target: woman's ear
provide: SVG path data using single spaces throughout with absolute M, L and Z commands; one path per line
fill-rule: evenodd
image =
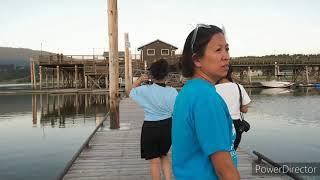
M 198 68 L 202 66 L 201 61 L 200 63 L 200 58 L 199 58 L 195 55 L 193 55 L 192 60 L 193 58 L 193 62 L 196 68 L 197 66 Z

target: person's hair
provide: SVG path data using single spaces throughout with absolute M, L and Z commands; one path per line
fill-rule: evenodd
M 220 84 L 220 83 L 222 79 L 226 79 L 231 82 L 233 82 L 232 75 L 233 70 L 231 65 L 229 65 L 229 67 L 226 77 L 223 78 L 217 81 L 216 84 Z
M 182 57 L 180 59 L 179 66 L 183 76 L 189 78 L 193 76 L 195 72 L 195 68 L 193 56 L 194 53 L 196 58 L 201 58 L 203 57 L 208 44 L 211 39 L 213 35 L 220 33 L 224 34 L 223 30 L 220 28 L 216 26 L 212 25 L 207 25 L 207 27 L 204 27 L 200 26 L 191 31 L 186 39 L 184 46 Z M 194 40 L 193 45 L 192 44 L 194 33 L 196 33 Z
M 162 80 L 168 75 L 169 71 L 169 66 L 168 62 L 164 59 L 161 59 L 153 63 L 152 64 L 149 69 L 150 74 L 151 74 L 153 79 L 158 80 Z

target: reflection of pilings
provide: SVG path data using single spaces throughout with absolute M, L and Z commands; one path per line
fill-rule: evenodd
M 37 123 L 37 100 L 36 95 L 32 95 L 32 110 L 33 124 L 36 125 Z
M 60 116 L 61 115 L 60 106 L 60 96 L 57 96 L 58 99 L 57 100 L 58 115 Z
M 40 120 L 43 114 L 44 114 L 43 105 L 43 96 L 44 95 L 40 94 L 40 109 L 41 111 L 40 116 Z M 40 122 L 39 123 L 40 125 Z
M 75 97 L 75 104 L 76 110 L 76 114 L 78 114 L 79 110 L 79 103 L 78 94 L 76 94 Z
M 49 94 L 46 94 L 46 113 L 49 114 Z

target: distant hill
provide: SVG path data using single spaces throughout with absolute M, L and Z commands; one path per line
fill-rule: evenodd
M 0 65 L 8 65 L 10 64 L 22 66 L 28 66 L 30 61 L 30 57 L 34 56 L 35 55 L 40 55 L 41 53 L 41 51 L 34 50 L 30 49 L 20 48 L 0 47 Z M 52 53 L 48 52 L 42 51 L 42 53 L 43 55 L 50 54 Z

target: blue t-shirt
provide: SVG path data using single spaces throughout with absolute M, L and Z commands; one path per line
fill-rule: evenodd
M 234 152 L 233 144 L 236 134 L 233 125 L 227 106 L 221 96 L 217 94 L 214 86 L 207 81 L 202 79 L 194 79 L 188 81 L 180 91 L 176 99 L 173 115 L 172 134 L 172 164 L 174 174 L 177 180 L 198 180 L 213 180 L 218 179 L 211 161 L 210 156 L 216 152 L 223 151 L 230 152 L 232 158 L 235 165 L 237 165 L 237 156 L 235 150 Z
M 145 116 L 144 119 L 146 121 L 157 121 L 166 119 L 172 117 L 174 103 L 177 95 L 178 93 L 176 89 L 168 86 L 164 87 L 158 85 L 154 83 L 155 84 L 147 85 L 143 85 L 132 89 L 129 96 L 142 107 L 143 107 Z

